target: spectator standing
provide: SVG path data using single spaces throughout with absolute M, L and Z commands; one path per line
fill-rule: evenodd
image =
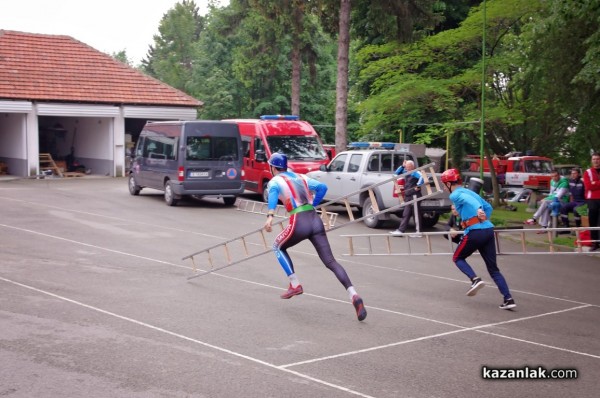
M 273 153 L 268 162 L 273 177 L 267 186 L 268 196 L 268 205 L 267 220 L 263 228 L 271 233 L 274 214 L 279 199 L 283 203 L 290 216 L 288 225 L 276 238 L 272 248 L 289 281 L 288 290 L 279 297 L 283 299 L 289 299 L 294 296 L 303 294 L 303 288 L 295 272 L 293 263 L 287 251 L 290 248 L 303 241 L 308 239 L 316 250 L 320 259 L 327 268 L 332 271 L 340 283 L 344 286 L 355 309 L 359 321 L 363 321 L 367 315 L 363 301 L 354 288 L 345 270 L 334 258 L 324 227 L 323 222 L 315 211 L 314 206 L 318 205 L 326 194 L 327 186 L 317 180 L 287 170 L 287 156 L 281 153 Z M 311 192 L 315 193 L 314 198 Z
M 492 213 L 491 205 L 474 192 L 463 187 L 459 171 L 455 169 L 448 169 L 442 174 L 441 179 L 451 193 L 450 198 L 460 216 L 462 225 L 464 229 L 464 233 L 453 255 L 453 260 L 456 265 L 471 281 L 471 286 L 467 292 L 466 296 L 473 296 L 486 285 L 465 260 L 475 252 L 479 251 L 489 273 L 503 296 L 504 301 L 498 308 L 507 310 L 515 308 L 516 304 L 510 293 L 507 282 L 497 266 L 496 255 L 496 249 L 494 233 L 494 226 L 489 220 Z
M 408 173 L 405 177 L 404 196 L 406 202 L 421 197 L 421 187 L 424 183 L 424 177 L 417 171 L 412 171 L 416 168 L 413 160 L 405 160 L 402 166 L 401 166 L 394 172 L 397 175 Z M 414 204 L 405 205 L 403 209 L 403 213 L 399 227 L 395 230 L 389 233 L 395 236 L 403 236 L 405 233 L 411 217 L 414 217 L 417 230 L 416 231 L 418 235 L 420 233 L 419 229 L 421 224 L 421 219 L 420 202 L 416 202 L 416 213 Z
M 583 205 L 585 203 L 584 188 L 583 181 L 577 168 L 573 168 L 570 172 L 569 185 L 569 202 L 563 204 L 561 208 L 561 220 L 565 228 L 569 228 L 569 217 L 567 213 L 572 212 L 574 216 L 575 226 L 577 227 L 581 227 L 581 218 L 579 214 L 576 210 L 576 207 Z M 570 233 L 567 231 L 562 231 L 558 233 Z
M 583 179 L 585 190 L 585 199 L 588 206 L 588 214 L 590 227 L 596 227 L 600 226 L 600 153 L 596 152 L 591 155 L 591 167 L 584 172 Z M 599 236 L 600 234 L 598 230 L 591 230 L 591 240 L 595 242 L 592 243 L 591 251 L 597 251 L 600 247 L 599 242 Z

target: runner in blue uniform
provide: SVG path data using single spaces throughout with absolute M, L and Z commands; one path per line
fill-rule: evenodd
M 312 243 L 325 266 L 332 271 L 340 282 L 346 289 L 355 308 L 358 320 L 362 321 L 366 318 L 367 314 L 363 301 L 354 288 L 345 270 L 335 259 L 328 241 L 323 222 L 315 211 L 314 206 L 318 205 L 325 195 L 327 188 L 325 184 L 301 174 L 297 174 L 287 170 L 287 157 L 280 153 L 275 153 L 270 158 L 268 162 L 273 177 L 267 186 L 268 192 L 268 213 L 264 229 L 268 232 L 272 232 L 272 223 L 278 200 L 282 202 L 290 215 L 289 224 L 276 238 L 273 246 L 273 250 L 280 264 L 288 277 L 290 282 L 287 292 L 281 295 L 281 299 L 287 299 L 303 293 L 303 289 L 295 272 L 293 263 L 287 252 L 287 249 L 307 239 Z M 311 192 L 315 193 L 314 198 Z
M 491 205 L 474 192 L 462 187 L 462 182 L 459 171 L 455 169 L 449 169 L 442 174 L 441 180 L 447 187 L 451 193 L 450 198 L 460 216 L 464 230 L 464 235 L 458 244 L 453 256 L 453 260 L 460 271 L 470 278 L 472 284 L 466 296 L 473 296 L 485 285 L 465 259 L 478 250 L 484 261 L 488 271 L 504 298 L 504 303 L 498 308 L 503 309 L 511 309 L 517 307 L 511 295 L 507 282 L 497 266 L 496 257 L 496 249 L 494 235 L 494 225 L 489 221 L 492 211 Z

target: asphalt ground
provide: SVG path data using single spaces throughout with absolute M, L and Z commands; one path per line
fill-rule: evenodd
M 309 243 L 304 242 L 290 251 L 305 293 L 286 301 L 279 298 L 288 280 L 271 253 L 192 280 L 192 262 L 181 257 L 262 227 L 265 216 L 238 211 L 215 199 L 191 200 L 172 208 L 165 205 L 159 192 L 144 189 L 138 198 L 129 195 L 125 178 L 79 178 L 0 181 L 0 396 L 15 397 L 425 397 L 597 397 L 600 368 L 600 257 L 589 255 L 503 255 L 498 260 L 518 306 L 513 312 L 497 309 L 503 298 L 492 283 L 471 298 L 464 295 L 470 284 L 447 256 L 345 256 L 349 244 L 339 235 L 373 233 L 359 223 L 329 233 L 331 247 L 365 301 L 369 317 L 359 323 L 344 289 L 321 263 Z M 577 379 L 487 379 L 482 376 L 512 376 L 510 369 L 576 369 Z M 479 255 L 470 262 L 487 283 L 491 282 Z M 434 249 L 447 247 L 446 240 L 433 240 Z M 502 246 L 518 249 L 520 244 L 506 240 Z M 207 261 L 198 259 L 195 266 L 208 270 Z M 274 232 L 266 237 L 272 243 Z

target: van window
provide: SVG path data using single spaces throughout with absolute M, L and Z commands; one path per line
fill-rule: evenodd
M 144 141 L 144 136 L 140 137 L 136 145 L 136 149 L 135 154 L 136 157 L 140 157 L 143 155 Z
M 188 136 L 186 144 L 186 160 L 194 161 L 201 160 L 238 160 L 238 140 L 234 137 L 209 137 L 205 136 L 201 137 L 195 136 Z
M 297 160 L 326 160 L 327 156 L 321 145 L 315 136 L 268 136 L 267 141 L 271 150 L 271 153 L 281 152 L 287 155 L 288 159 Z
M 265 153 L 264 146 L 263 142 L 261 138 L 255 138 L 254 143 L 254 147 L 255 153 L 258 151 L 263 151 L 261 152 Z M 278 151 L 273 151 L 273 153 L 276 152 Z
M 246 136 L 243 136 L 241 137 L 242 141 L 242 149 L 243 157 L 250 157 L 250 152 L 251 142 L 250 138 Z
M 143 156 L 147 158 L 158 159 L 175 160 L 176 158 L 177 138 L 173 137 L 155 136 L 146 136 L 144 141 L 143 148 Z

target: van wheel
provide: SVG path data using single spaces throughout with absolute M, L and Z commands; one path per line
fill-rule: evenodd
M 130 194 L 135 196 L 139 195 L 140 192 L 142 188 L 136 183 L 135 178 L 133 173 L 129 174 L 128 186 Z
M 367 217 L 368 216 L 374 214 L 375 212 L 370 198 L 368 198 L 363 202 L 362 209 L 362 217 L 366 217 L 363 221 L 366 226 L 370 228 L 378 228 L 384 223 L 376 217 Z
M 422 212 L 421 215 L 421 226 L 425 228 L 430 228 L 434 226 L 438 223 L 440 215 L 438 213 L 432 212 Z
M 173 191 L 172 185 L 170 181 L 167 181 L 165 185 L 164 193 L 164 197 L 165 201 L 168 206 L 176 206 L 179 200 L 179 199 L 175 194 Z
M 236 201 L 236 197 L 223 197 L 224 204 L 227 206 L 232 206 L 234 205 Z

